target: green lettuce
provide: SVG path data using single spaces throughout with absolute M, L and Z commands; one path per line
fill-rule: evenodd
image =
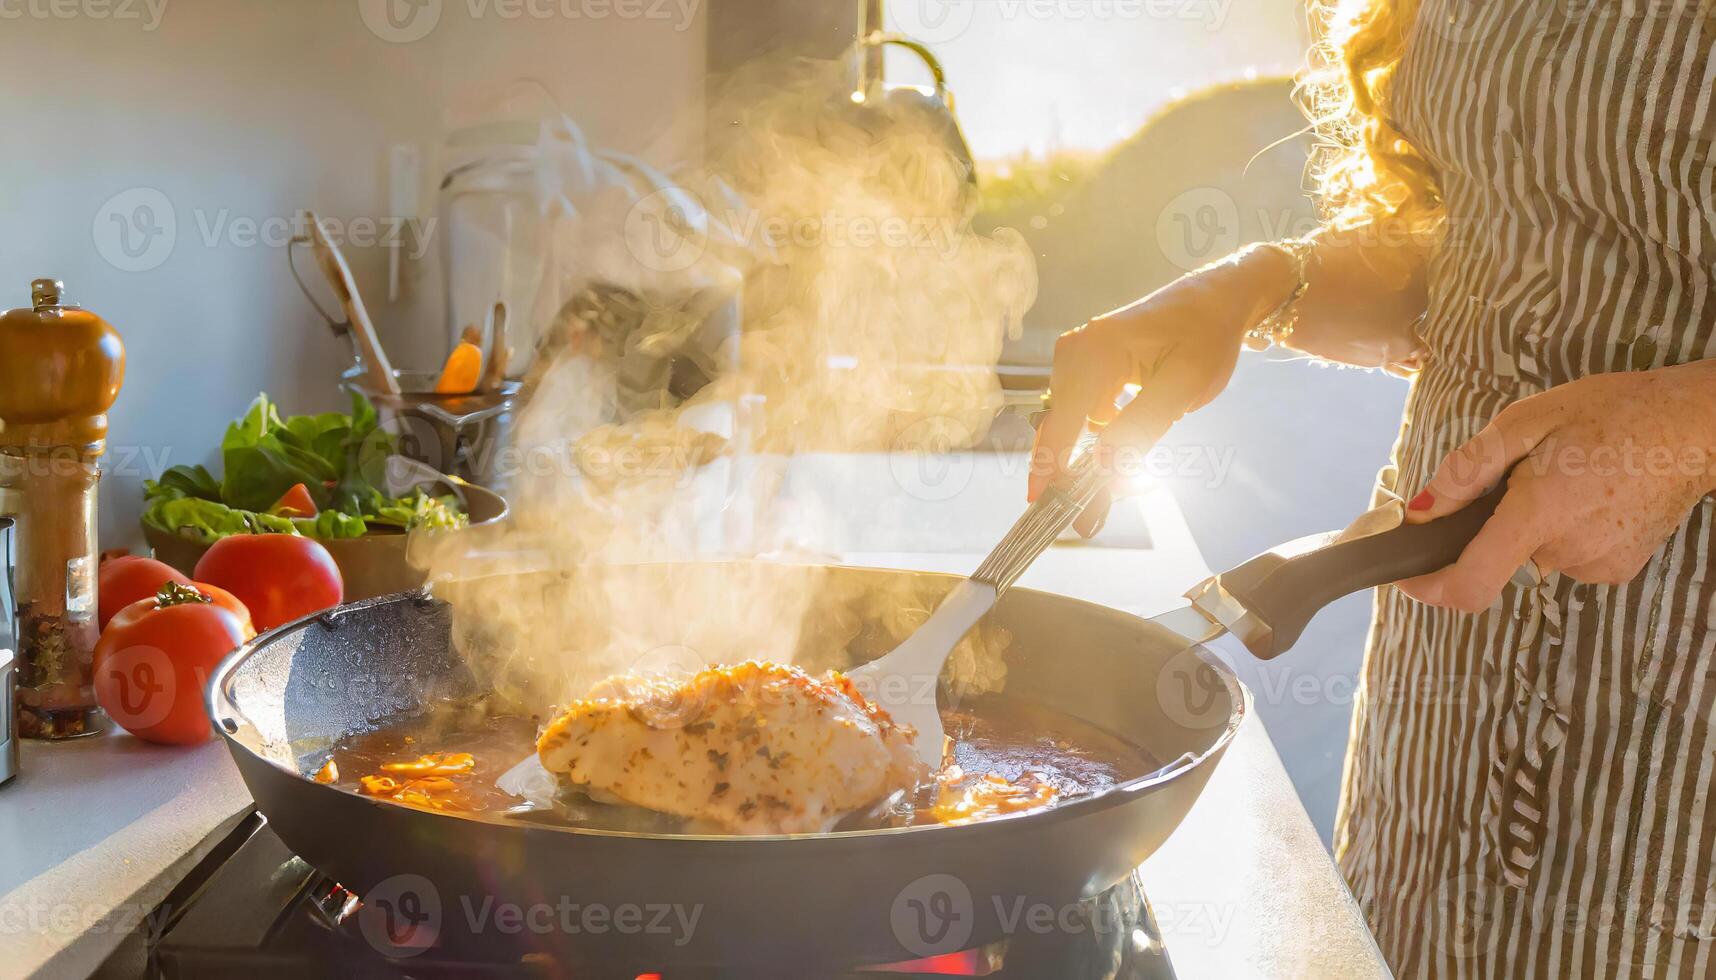
M 326 510 L 321 512 L 314 518 L 294 518 L 293 523 L 299 532 L 307 536 L 325 540 L 363 537 L 369 530 L 364 518 L 352 516 L 337 510 Z
M 328 413 L 283 419 L 265 393 L 258 396 L 244 416 L 229 426 L 221 444 L 224 478 L 221 485 L 221 499 L 232 506 L 250 510 L 266 510 L 295 485 L 304 484 L 319 510 L 333 506 L 354 516 L 363 515 L 363 491 L 370 488 L 363 476 L 366 462 L 385 458 L 396 450 L 395 437 L 379 429 L 378 414 L 365 396 L 353 392 L 351 414 Z
M 221 484 L 202 465 L 188 466 L 181 465 L 169 468 L 158 483 L 150 483 L 146 489 L 146 497 L 165 496 L 185 496 L 214 501 L 221 500 Z
M 361 537 L 374 525 L 405 530 L 463 527 L 469 521 L 452 496 L 434 497 L 421 490 L 393 498 L 377 486 L 388 457 L 397 451 L 397 438 L 380 427 L 378 413 L 368 398 L 353 392 L 351 414 L 330 413 L 283 417 L 266 394 L 259 395 L 243 416 L 229 425 L 220 444 L 224 476 L 218 480 L 203 466 L 173 466 L 157 481 L 145 481 L 145 524 L 207 543 L 239 532 L 300 534 L 325 540 Z M 313 518 L 289 518 L 266 513 L 288 490 L 302 483 L 320 512 Z
M 414 497 L 401 498 L 381 506 L 370 520 L 371 523 L 391 526 L 407 530 L 418 529 L 446 529 L 462 527 L 468 523 L 468 517 L 459 510 L 456 498 L 451 495 L 436 497 L 420 492 Z
M 161 530 L 207 544 L 233 534 L 276 533 L 299 534 L 292 519 L 268 514 L 235 509 L 219 502 L 192 497 L 171 497 L 161 496 L 149 501 L 142 518 L 145 524 Z

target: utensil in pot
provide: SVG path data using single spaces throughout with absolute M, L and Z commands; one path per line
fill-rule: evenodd
M 381 392 L 397 395 L 401 390 L 345 258 L 314 212 L 304 211 L 303 219 L 308 228 L 309 242 L 324 276 L 344 309 L 347 319 L 347 328 L 353 337 L 366 383 Z
M 497 302 L 492 310 L 489 348 L 482 378 L 477 389 L 480 394 L 499 390 L 505 382 L 511 355 L 507 335 L 508 308 L 504 302 Z

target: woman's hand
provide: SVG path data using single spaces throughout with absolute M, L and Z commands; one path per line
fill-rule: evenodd
M 1147 450 L 1184 414 L 1211 401 L 1230 380 L 1245 333 L 1292 295 L 1299 284 L 1292 259 L 1280 249 L 1252 246 L 1223 261 L 1187 275 L 1139 301 L 1098 318 L 1058 340 L 1052 377 L 1053 407 L 1039 432 L 1030 483 L 1032 500 L 1062 471 L 1086 427 L 1102 430 L 1102 447 Z M 1340 229 L 1324 227 L 1311 236 L 1313 254 L 1305 269 L 1307 290 L 1295 303 L 1296 325 L 1285 345 L 1317 357 L 1365 367 L 1412 368 L 1422 351 L 1413 327 L 1426 305 L 1424 267 L 1430 246 L 1422 237 L 1372 225 Z M 1077 529 L 1088 536 L 1106 515 L 1106 501 L 1099 497 L 1081 516 Z M 1114 405 L 1128 385 L 1141 386 L 1138 396 L 1122 410 Z
M 1509 405 L 1477 436 L 1444 459 L 1430 483 L 1408 506 L 1407 520 L 1416 524 L 1445 516 L 1485 493 L 1507 474 L 1508 489 L 1495 512 L 1455 564 L 1437 572 L 1397 583 L 1406 594 L 1425 603 L 1473 612 L 1489 608 L 1515 571 L 1531 559 L 1545 572 L 1558 571 L 1587 584 L 1619 584 L 1633 579 L 1701 497 L 1716 489 L 1716 362 L 1698 362 L 1654 371 L 1592 375 Z
M 1297 283 L 1290 258 L 1274 248 L 1253 248 L 1183 277 L 1131 305 L 1096 318 L 1057 339 L 1051 379 L 1052 408 L 1038 430 L 1030 477 L 1030 498 L 1034 500 L 1065 467 L 1087 425 L 1103 431 L 1104 446 L 1150 447 L 1184 414 L 1209 402 L 1223 389 L 1232 374 L 1245 333 L 1292 293 Z M 1089 535 L 1107 510 L 1099 500 L 1081 516 L 1079 530 Z M 1129 384 L 1141 386 L 1136 397 L 1121 410 L 1115 404 Z

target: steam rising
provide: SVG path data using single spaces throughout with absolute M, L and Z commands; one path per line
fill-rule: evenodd
M 889 637 L 860 637 L 868 621 L 900 635 L 927 615 L 938 596 L 885 594 L 838 583 L 807 566 L 662 564 L 753 557 L 819 560 L 817 502 L 780 496 L 789 458 L 803 452 L 938 452 L 969 445 L 983 436 L 1000 403 L 993 365 L 1035 294 L 1034 263 L 1021 238 L 1008 232 L 982 237 L 967 228 L 973 198 L 966 171 L 932 117 L 909 105 L 855 104 L 843 65 L 801 61 L 743 70 L 712 98 L 709 160 L 649 195 L 619 187 L 580 203 L 577 239 L 557 243 L 557 263 L 585 299 L 560 311 L 515 423 L 508 527 L 412 541 L 438 593 L 454 601 L 462 647 L 497 688 L 537 706 L 563 703 L 608 674 L 639 669 L 677 670 L 753 658 L 843 667 L 848 640 L 886 649 Z M 1001 638 L 977 637 L 953 661 L 969 685 L 999 687 Z M 714 378 L 682 405 L 668 394 L 674 356 Z M 606 322 L 622 294 L 629 330 Z

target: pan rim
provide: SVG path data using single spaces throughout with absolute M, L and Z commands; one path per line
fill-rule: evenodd
M 417 603 L 441 601 L 426 587 L 347 603 L 289 621 L 256 636 L 223 658 L 212 673 L 204 693 L 204 707 L 213 727 L 234 754 L 240 752 L 317 790 L 324 790 L 364 804 L 400 808 L 430 817 L 449 818 L 496 828 L 590 837 L 712 844 L 747 845 L 790 841 L 826 843 L 928 833 L 966 832 L 968 837 L 984 833 L 1001 833 L 1018 820 L 1030 820 L 1045 823 L 1117 806 L 1188 776 L 1224 753 L 1253 709 L 1253 695 L 1227 663 L 1203 643 L 1188 647 L 1221 678 L 1230 698 L 1231 710 L 1218 736 L 1195 757 L 1188 753 L 1152 772 L 1119 783 L 1091 795 L 1037 809 L 956 825 L 932 824 L 814 833 L 759 835 L 703 834 L 663 834 L 501 820 L 488 816 L 451 811 L 436 811 L 369 797 L 339 787 L 316 783 L 307 775 L 258 753 L 236 737 L 242 728 L 256 729 L 240 709 L 229 688 L 234 671 L 268 644 L 292 631 L 307 629 L 311 624 L 374 606 L 404 601 Z M 1107 616 L 1124 618 L 1149 627 L 1149 620 L 1134 613 L 1082 599 L 1041 590 L 1015 587 L 1011 589 L 1081 606 Z M 779 562 L 775 564 L 889 573 L 955 580 L 965 577 L 949 573 L 880 567 Z

